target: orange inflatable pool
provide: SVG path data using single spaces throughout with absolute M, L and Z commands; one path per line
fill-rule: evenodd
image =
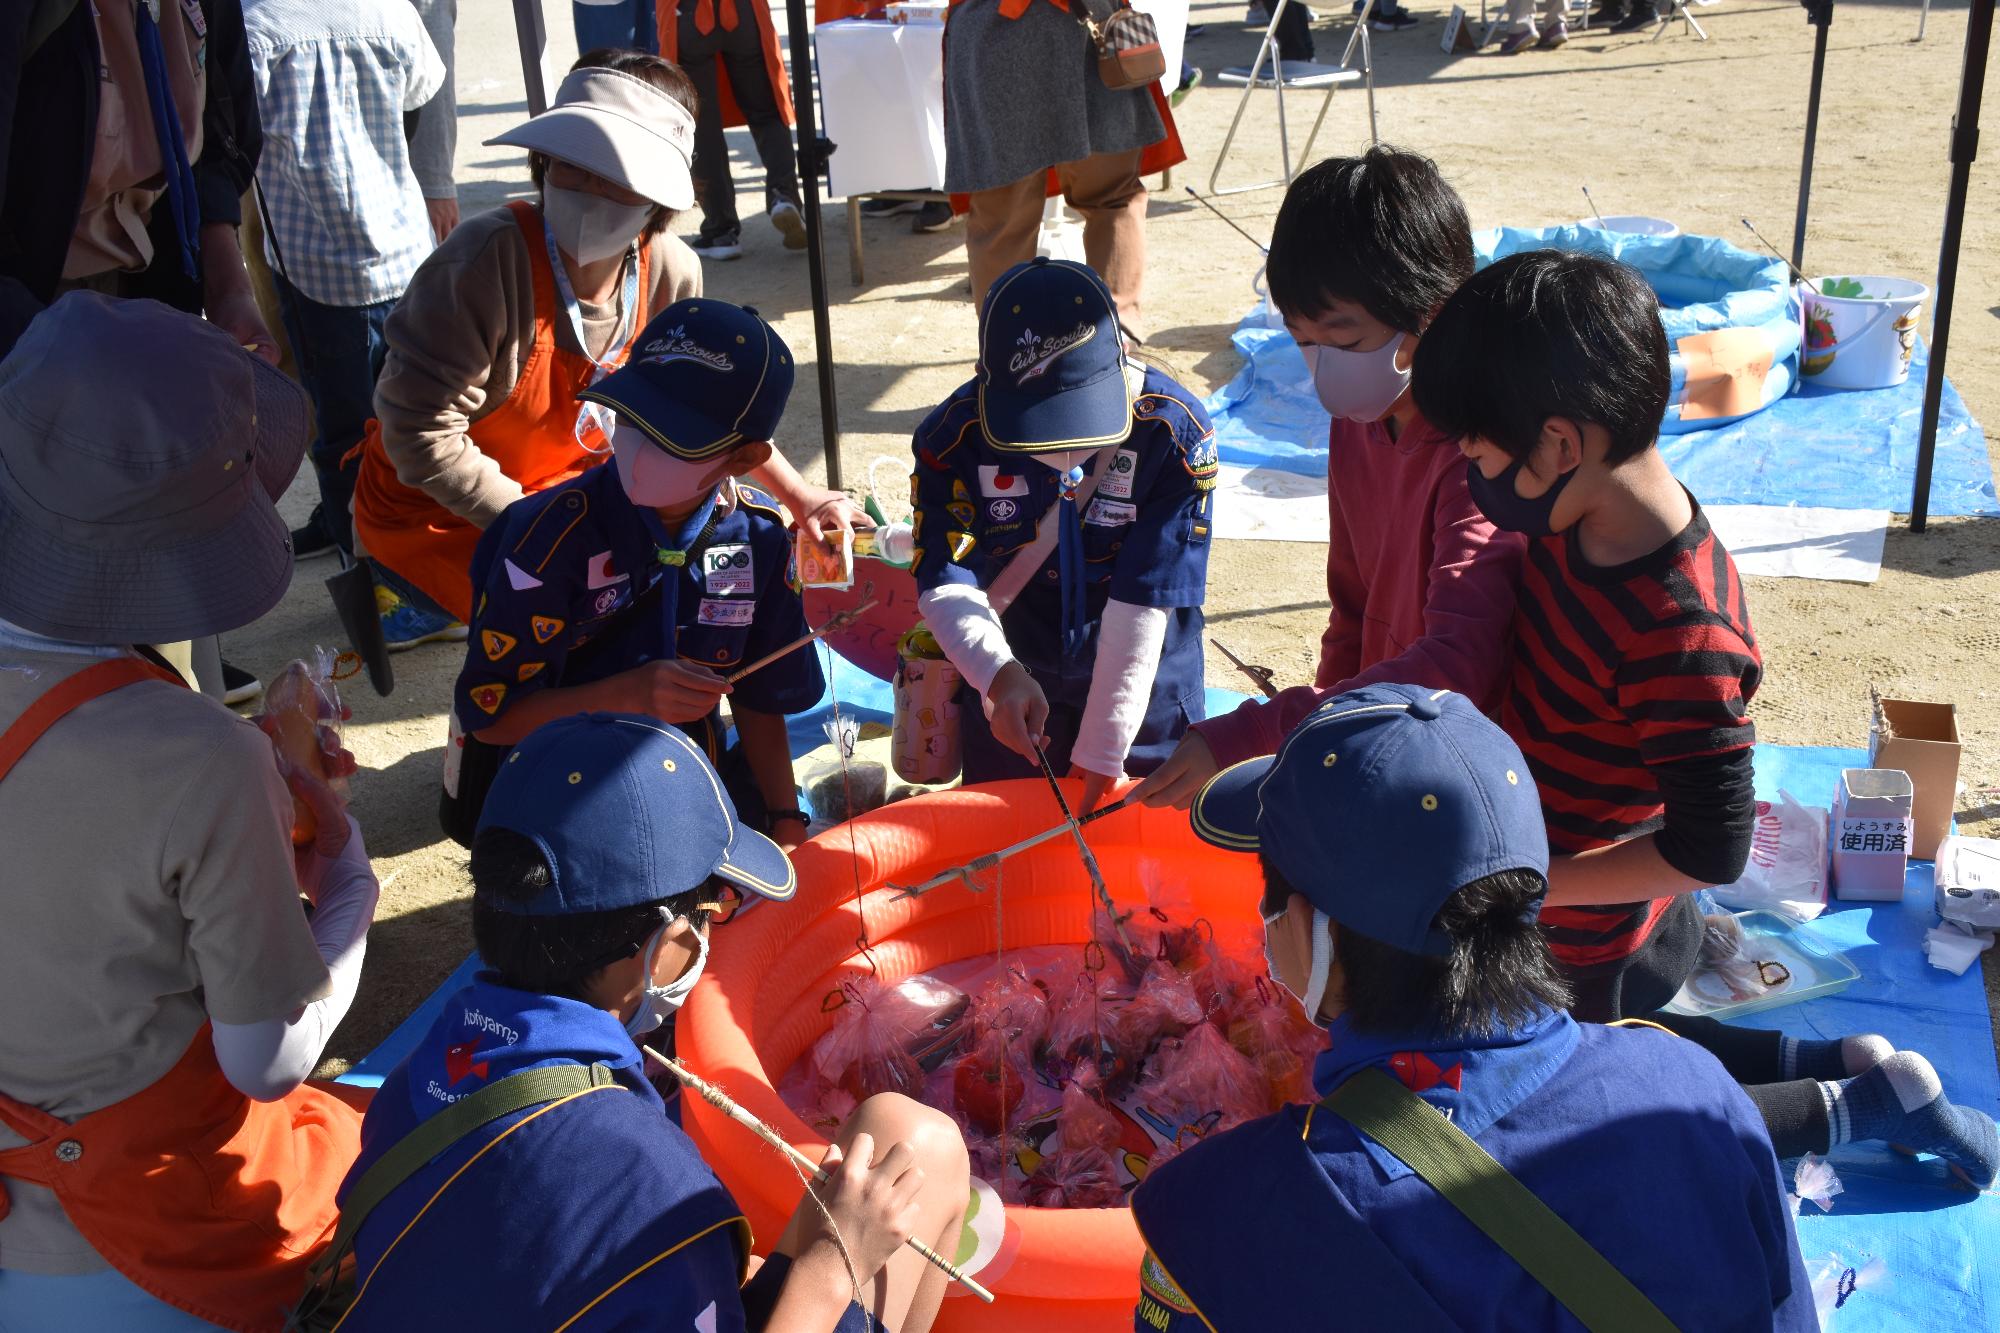
M 1051 840 L 1004 863 L 1004 875 L 984 893 L 956 884 L 901 902 L 885 882 L 910 883 L 1062 822 L 1046 784 L 1026 780 L 932 794 L 897 803 L 822 834 L 795 853 L 800 892 L 789 905 L 760 907 L 725 928 L 726 939 L 678 1021 L 677 1039 L 682 1059 L 810 1153 L 825 1143 L 776 1095 L 776 1083 L 833 1022 L 821 1002 L 845 980 L 870 970 L 857 945 L 863 918 L 885 982 L 965 957 L 994 954 L 997 925 L 1008 948 L 1083 942 L 1089 934 L 1092 895 L 1072 840 Z M 996 1331 L 1127 1333 L 1137 1298 L 1141 1242 L 1126 1209 L 1055 1210 L 1011 1206 L 967 1224 L 979 1240 L 972 1270 L 998 1297 L 989 1308 L 954 1286 L 935 1327 L 948 1333 Z M 1256 858 L 1219 852 L 1195 839 L 1182 812 L 1133 808 L 1093 824 L 1087 834 L 1119 906 L 1144 908 L 1150 887 L 1164 886 L 1191 911 L 1208 918 L 1225 950 L 1254 949 L 1259 875 Z M 698 1098 L 684 1097 L 686 1128 L 747 1214 L 762 1250 L 775 1240 L 800 1197 L 800 1180 L 780 1157 Z

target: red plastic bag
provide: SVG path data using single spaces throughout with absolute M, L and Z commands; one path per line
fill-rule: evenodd
M 1126 1200 L 1111 1153 L 1100 1147 L 1064 1148 L 1044 1159 L 1039 1170 L 1027 1180 L 1024 1199 L 1030 1206 L 1050 1208 L 1090 1208 L 1122 1206 Z
M 1268 1092 L 1267 1110 L 1275 1110 L 1289 1102 L 1310 1100 L 1311 1059 L 1324 1035 L 1314 1028 L 1309 1034 L 1296 1006 L 1285 1002 L 1261 976 L 1226 1028 L 1229 1044 L 1251 1061 L 1262 1076 Z
M 990 983 L 971 1000 L 967 1018 L 971 1040 L 976 1046 L 991 1033 L 1004 1033 L 1010 1044 L 1032 1053 L 1048 1036 L 1050 1017 L 1049 997 L 1042 987 L 1011 966 L 996 980 Z
M 932 1012 L 912 1002 L 907 994 L 868 978 L 843 984 L 833 1027 L 820 1039 L 813 1051 L 813 1067 L 818 1076 L 860 1100 L 885 1091 L 919 1096 L 923 1082 L 923 1070 L 912 1048 L 929 1033 Z

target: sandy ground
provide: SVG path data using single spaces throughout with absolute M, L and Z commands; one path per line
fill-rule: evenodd
M 1558 52 L 1444 57 L 1437 0 L 1417 0 L 1423 27 L 1375 39 L 1376 101 L 1383 140 L 1433 155 L 1466 198 L 1475 226 L 1564 222 L 1583 214 L 1582 183 L 1605 211 L 1669 215 L 1690 231 L 1741 239 L 1744 214 L 1778 245 L 1789 246 L 1812 36 L 1800 6 L 1729 1 L 1696 11 L 1712 37 L 1581 34 Z M 1863 744 L 1869 688 L 1958 703 L 1965 746 L 1963 815 L 2000 826 L 2000 679 L 1989 665 L 2000 646 L 2000 522 L 1939 520 L 1922 536 L 1891 529 L 1881 581 L 1867 587 L 1784 580 L 1748 580 L 1768 673 L 1753 711 L 1764 739 L 1803 744 Z M 1961 73 L 1965 5 L 1939 2 L 1920 45 L 1916 4 L 1843 3 L 1832 27 L 1807 259 L 1812 271 L 1933 275 L 1949 168 L 1945 151 Z M 469 951 L 465 857 L 436 833 L 435 802 L 456 648 L 431 646 L 396 658 L 399 689 L 386 700 L 354 688 L 355 807 L 385 885 L 360 999 L 329 1048 L 332 1069 L 365 1053 Z M 907 436 L 925 410 L 970 372 L 975 334 L 960 231 L 912 236 L 901 218 L 867 223 L 869 284 L 848 283 L 844 209 L 826 212 L 845 482 L 857 487 L 875 456 L 907 457 Z M 1207 393 L 1237 369 L 1227 336 L 1250 302 L 1256 252 L 1181 190 L 1206 180 L 1239 92 L 1203 86 L 1178 112 L 1190 160 L 1151 204 L 1148 328 L 1150 350 L 1192 387 Z M 1310 676 L 1325 615 L 1318 546 L 1222 542 L 1210 562 L 1209 620 L 1242 655 L 1293 681 Z M 480 143 L 526 114 L 508 0 L 462 0 L 459 27 L 460 175 L 466 211 L 494 206 L 528 187 L 521 154 Z M 2000 172 L 1989 160 L 1974 173 L 1949 365 L 1975 416 L 2000 424 Z M 708 291 L 762 310 L 807 362 L 814 354 L 805 262 L 753 219 L 743 261 L 709 267 Z M 319 582 L 331 565 L 308 563 L 279 611 L 229 640 L 232 657 L 264 673 L 339 631 Z M 1257 43 L 1238 2 L 1197 4 L 1188 58 L 1208 71 L 1249 61 Z M 781 444 L 799 467 L 820 476 L 820 407 L 804 364 Z M 1255 109 L 1231 179 L 1276 172 L 1276 134 L 1268 104 Z M 1337 96 L 1319 152 L 1351 151 L 1367 141 L 1366 105 L 1358 91 Z M 1269 189 L 1222 202 L 1252 233 L 1266 234 L 1281 192 Z M 548 3 L 553 69 L 573 53 L 566 4 Z M 1322 59 L 1336 58 L 1349 21 L 1329 13 L 1316 28 Z M 757 176 L 746 135 L 735 131 L 741 186 Z M 287 499 L 288 514 L 302 519 L 313 497 L 305 477 Z M 1210 663 L 1212 684 L 1240 686 L 1225 664 Z

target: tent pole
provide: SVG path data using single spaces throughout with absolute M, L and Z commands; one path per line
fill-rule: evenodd
M 787 9 L 797 141 L 797 161 L 808 244 L 808 270 L 814 325 L 817 374 L 821 405 L 823 446 L 829 488 L 842 489 L 838 410 L 834 374 L 819 185 L 832 146 L 822 139 L 817 129 L 811 36 L 805 0 L 788 0 Z
M 1996 0 L 1971 0 L 1959 102 L 1954 118 L 1950 150 L 1952 167 L 1938 270 L 1930 357 L 1921 422 L 1917 471 L 1911 509 L 1910 531 L 1922 533 L 1926 526 L 1937 430 L 1939 425 L 1948 339 L 1971 166 L 1976 156 L 1980 108 Z
M 1791 262 L 1794 269 L 1802 274 L 1810 192 L 1829 26 L 1831 22 L 1834 0 L 1801 0 L 1808 13 L 1808 20 L 1816 29 L 1805 126 L 1802 163 L 1799 180 L 1797 213 L 1794 230 Z
M 513 0 L 513 12 L 523 73 L 526 102 L 531 116 L 543 114 L 548 105 L 542 70 L 542 57 L 547 45 L 547 33 L 540 0 Z

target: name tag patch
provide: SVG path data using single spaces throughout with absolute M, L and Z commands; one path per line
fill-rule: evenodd
M 711 547 L 702 554 L 702 568 L 705 590 L 709 595 L 755 594 L 754 560 L 750 546 L 746 544 L 729 544 Z
M 1137 506 L 1130 503 L 1116 502 L 1094 497 L 1083 521 L 1088 525 L 1110 527 L 1120 526 L 1133 522 L 1137 516 Z
M 704 625 L 737 627 L 750 626 L 756 604 L 752 601 L 741 601 L 712 598 L 703 598 L 699 605 L 697 623 Z
M 1096 489 L 1096 495 L 1113 499 L 1129 499 L 1133 490 L 1138 461 L 1136 451 L 1121 449 L 1116 451 L 1106 465 L 1105 472 Z

